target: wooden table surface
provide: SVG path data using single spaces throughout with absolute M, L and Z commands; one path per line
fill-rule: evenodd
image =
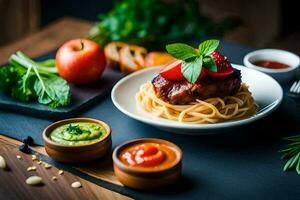
M 5 46 L 0 46 L 0 65 L 7 63 L 9 56 L 19 50 L 31 57 L 36 57 L 46 53 L 60 46 L 65 42 L 71 39 L 81 37 L 88 33 L 93 24 L 93 23 L 86 21 L 72 18 L 68 17 L 65 17 L 58 20 L 46 27 L 40 31 L 27 37 L 13 43 Z
M 59 169 L 53 166 L 49 169 L 46 169 L 43 164 L 39 165 L 37 161 L 32 161 L 32 155 L 23 153 L 18 150 L 18 146 L 20 142 L 0 135 L 0 155 L 4 157 L 8 166 L 7 170 L 0 169 L 0 199 L 6 200 L 15 199 L 39 199 L 37 200 L 46 199 L 54 199 L 58 200 L 71 199 L 101 199 L 124 200 L 130 199 L 130 198 L 99 186 L 72 174 L 66 171 L 61 175 L 58 174 Z M 25 181 L 28 177 L 35 175 L 42 177 L 44 185 L 40 186 L 30 186 L 25 183 Z M 82 188 L 72 188 L 71 184 L 76 181 L 78 181 L 82 184 Z M 31 166 L 36 166 L 38 170 L 28 172 L 27 168 Z M 52 180 L 53 175 L 57 177 L 56 181 Z M 17 155 L 20 155 L 22 158 L 18 160 Z M 44 149 L 41 147 L 35 147 L 35 149 Z M 38 155 L 38 159 L 40 159 Z
M 0 170 L 0 199 L 47 199 L 51 198 L 58 199 L 130 199 L 130 198 L 120 194 L 101 187 L 72 174 L 65 172 L 63 176 L 57 175 L 58 169 L 54 167 L 48 170 L 43 167 L 32 162 L 31 155 L 27 155 L 20 152 L 17 148 L 20 142 L 10 138 L 0 135 L 0 153 L 6 160 L 11 170 L 6 171 Z M 92 23 L 74 18 L 65 17 L 46 27 L 41 31 L 9 45 L 0 47 L 0 65 L 6 63 L 11 54 L 19 50 L 32 57 L 36 57 L 46 53 L 58 47 L 67 40 L 84 36 L 92 27 Z M 117 185 L 121 185 L 113 173 L 111 161 L 109 159 L 105 162 L 101 162 L 95 163 L 90 166 L 81 166 L 77 169 L 91 176 L 99 178 Z M 33 187 L 25 184 L 26 177 L 31 175 L 38 175 L 42 177 L 45 183 L 43 187 Z M 80 181 L 84 187 L 75 189 L 70 186 L 73 181 Z M 36 146 L 32 149 L 42 154 L 46 154 L 43 147 Z M 27 172 L 27 167 L 34 165 L 38 167 L 36 172 Z M 57 182 L 51 179 L 54 175 L 58 177 Z M 23 155 L 21 160 L 16 158 L 16 155 Z

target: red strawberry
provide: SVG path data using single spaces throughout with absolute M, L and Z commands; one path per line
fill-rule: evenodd
M 208 74 L 214 77 L 221 77 L 229 75 L 233 73 L 234 72 L 234 68 L 233 70 L 232 66 L 226 56 L 225 56 L 221 54 L 216 50 L 210 55 L 215 62 L 217 66 L 218 70 L 218 72 L 214 72 L 207 70 L 207 74 Z

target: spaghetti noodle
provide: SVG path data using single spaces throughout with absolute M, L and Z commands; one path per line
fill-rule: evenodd
M 155 115 L 156 116 L 177 121 L 189 123 L 201 124 L 214 123 L 231 120 L 245 118 L 255 114 L 257 107 L 253 98 L 246 84 L 242 83 L 240 89 L 235 95 L 231 96 L 227 96 L 223 98 L 211 98 L 204 100 L 197 100 L 187 105 L 173 105 L 158 98 L 155 93 L 152 84 L 149 82 L 142 85 L 139 91 L 136 95 L 136 100 L 138 104 L 145 110 Z

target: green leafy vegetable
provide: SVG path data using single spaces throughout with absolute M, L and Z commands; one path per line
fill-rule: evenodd
M 287 159 L 287 161 L 283 169 L 285 171 L 293 169 L 295 169 L 298 174 L 300 175 L 300 135 L 296 135 L 298 136 L 293 136 L 285 138 L 285 140 L 289 141 L 289 143 L 285 149 L 280 151 L 282 154 L 282 159 Z
M 144 46 L 149 49 L 160 50 L 164 48 L 163 44 L 169 43 L 173 43 L 177 41 L 188 41 L 193 40 L 196 38 L 200 40 L 210 37 L 214 37 L 218 38 L 222 36 L 226 30 L 229 30 L 239 25 L 240 21 L 233 19 L 226 19 L 216 22 L 206 17 L 198 11 L 200 6 L 198 0 L 176 0 L 172 1 L 158 0 L 115 0 L 114 7 L 108 13 L 99 16 L 99 21 L 90 32 L 88 36 L 91 39 L 97 42 L 103 46 L 109 42 L 117 40 Z
M 55 59 L 48 59 L 43 61 L 37 62 L 40 66 L 47 67 L 53 69 L 53 71 L 56 71 L 55 73 L 57 73 L 57 70 L 55 67 L 52 66 L 55 66 Z
M 194 83 L 197 81 L 201 73 L 202 67 L 204 67 L 209 70 L 215 72 L 219 71 L 215 62 L 211 57 L 210 55 L 217 49 L 219 44 L 219 40 L 207 40 L 199 44 L 199 49 L 196 49 L 191 46 L 187 45 L 188 44 L 177 43 L 166 45 L 166 48 L 167 52 L 176 58 L 184 61 L 181 67 L 181 71 L 184 76 L 189 82 Z
M 26 71 L 26 70 L 21 67 L 15 66 L 17 67 L 9 66 L 4 66 L 0 68 L 0 91 L 9 92 L 11 88 L 17 81 Z
M 31 73 L 27 78 L 25 73 L 24 75 L 21 79 L 17 81 L 16 85 L 12 88 L 11 95 L 13 97 L 21 101 L 28 101 L 33 100 L 36 94 L 33 88 L 33 86 L 36 80 L 36 79 Z
M 52 59 L 40 62 L 36 62 L 32 60 L 21 52 L 16 52 L 18 53 L 12 55 L 9 60 L 10 65 L 6 66 L 0 68 L 0 90 L 11 95 L 12 97 L 25 102 L 37 99 L 39 103 L 48 105 L 51 107 L 55 108 L 69 105 L 71 96 L 70 92 L 70 88 L 67 82 L 61 78 L 57 75 L 57 71 L 54 65 L 55 61 Z
M 35 90 L 38 97 L 38 101 L 42 104 L 49 104 L 51 108 L 52 107 L 58 107 L 68 105 L 70 102 L 70 89 L 66 81 L 62 79 L 59 77 L 51 77 L 47 78 L 42 78 L 42 81 L 36 81 L 34 85 L 34 90 Z

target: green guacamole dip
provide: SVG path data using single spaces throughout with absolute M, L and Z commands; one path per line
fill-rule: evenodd
M 107 133 L 106 129 L 100 125 L 96 123 L 88 122 L 78 122 L 74 123 L 70 123 L 60 126 L 56 128 L 49 134 L 49 138 L 53 141 L 60 144 L 69 145 L 80 145 L 92 143 L 93 143 L 102 139 Z

